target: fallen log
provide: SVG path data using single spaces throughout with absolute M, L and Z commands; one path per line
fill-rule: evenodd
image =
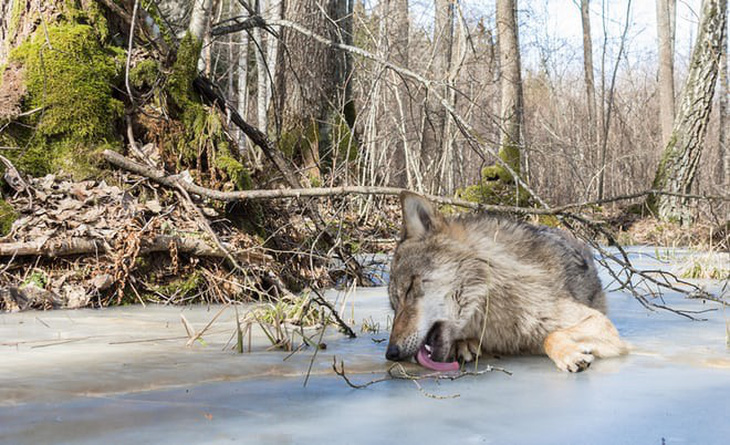
M 52 258 L 66 256 L 88 254 L 108 254 L 114 249 L 105 240 L 86 238 L 68 238 L 68 239 L 26 242 L 0 243 L 0 257 L 41 256 Z M 204 240 L 186 237 L 160 235 L 150 239 L 141 239 L 140 254 L 147 254 L 155 252 L 169 252 L 173 243 L 178 252 L 197 256 L 217 258 L 226 258 L 227 254 L 222 249 L 208 245 Z M 237 251 L 229 249 L 231 254 L 237 259 L 249 263 L 262 263 L 274 261 L 270 256 L 260 252 L 248 251 Z

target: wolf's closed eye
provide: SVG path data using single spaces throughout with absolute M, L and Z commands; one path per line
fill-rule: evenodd
M 415 279 L 415 277 L 412 277 L 410 281 L 409 285 L 404 294 L 404 299 L 409 299 L 412 297 Z

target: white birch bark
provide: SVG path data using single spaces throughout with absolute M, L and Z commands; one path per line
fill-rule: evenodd
M 711 109 L 717 77 L 721 48 L 724 43 L 724 33 L 727 10 L 727 0 L 704 0 L 697 37 L 690 63 L 689 73 L 684 87 L 681 100 L 674 123 L 673 132 L 665 149 L 654 179 L 653 188 L 668 192 L 689 194 L 697 170 Z M 655 210 L 661 219 L 679 221 L 686 224 L 691 222 L 686 199 L 667 195 L 659 195 L 648 200 L 649 207 Z
M 204 41 L 210 18 L 212 11 L 212 0 L 194 0 L 193 8 L 191 14 L 190 22 L 188 28 L 188 33 L 199 41 Z M 201 71 L 205 70 L 206 59 L 202 55 L 203 51 L 201 51 L 201 56 L 198 61 L 198 70 Z
M 278 59 L 278 49 L 279 43 L 278 38 L 268 33 L 266 41 L 266 63 L 270 74 L 270 78 L 267 82 L 266 87 L 266 96 L 265 106 L 268 111 L 270 104 L 272 97 L 272 84 L 271 79 L 275 79 Z M 266 20 L 282 20 L 282 14 L 283 0 L 269 0 L 265 13 Z M 272 26 L 272 29 L 278 36 L 281 31 L 281 26 Z

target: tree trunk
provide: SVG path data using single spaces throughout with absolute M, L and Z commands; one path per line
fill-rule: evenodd
M 431 77 L 440 84 L 432 87 L 442 97 L 447 97 L 448 93 L 447 81 L 451 67 L 452 59 L 454 23 L 454 0 L 434 0 L 434 21 L 432 47 L 432 54 Z M 431 95 L 429 95 L 426 105 L 423 123 L 423 134 L 421 152 L 421 166 L 427 191 L 437 192 L 439 178 L 437 165 L 444 147 L 444 130 L 448 115 L 442 104 Z
M 728 21 L 726 17 L 725 30 L 725 38 L 721 48 L 720 69 L 719 122 L 719 133 L 718 137 L 719 153 L 720 162 L 718 163 L 720 172 L 718 179 L 721 183 L 721 190 L 726 190 L 730 189 L 730 146 L 728 146 L 728 125 L 730 125 L 728 118 L 728 112 L 730 96 L 730 87 L 728 81 L 728 64 L 727 60 L 728 46 Z M 722 207 L 725 213 L 725 220 L 730 222 L 730 203 L 725 202 Z
M 212 0 L 195 0 L 194 3 L 188 28 L 188 32 L 199 41 L 202 41 L 206 33 L 212 11 Z
M 15 6 L 15 2 L 19 0 L 0 0 L 0 66 L 5 65 L 10 48 L 11 48 L 10 43 L 11 38 L 10 33 L 15 31 L 11 25 L 12 11 Z
M 249 35 L 245 32 L 239 33 L 240 42 L 238 58 L 236 63 L 237 83 L 237 110 L 244 120 L 247 120 L 248 102 L 248 75 Z M 241 131 L 239 131 L 239 148 L 241 156 L 246 149 L 246 135 Z M 239 14 L 243 13 L 243 9 L 238 2 L 234 2 L 236 6 L 236 10 Z
M 418 144 L 410 144 L 408 135 L 415 130 L 412 120 L 412 114 L 405 110 L 412 110 L 412 99 L 404 79 L 391 74 L 394 81 L 395 105 L 391 109 L 396 116 L 394 120 L 400 127 L 396 131 L 399 135 L 392 154 L 391 176 L 396 186 L 420 190 L 420 181 L 415 180 L 414 175 L 418 174 L 416 165 L 413 161 L 419 157 L 412 151 Z M 381 0 L 380 7 L 383 23 L 381 30 L 387 59 L 402 68 L 409 68 L 409 35 L 410 29 L 408 7 L 408 0 Z
M 523 99 L 517 21 L 517 0 L 497 0 L 497 13 L 496 17 L 499 42 L 500 70 L 501 74 L 501 119 L 499 156 L 517 174 L 520 170 L 520 158 L 522 141 Z M 512 174 L 500 167 L 497 175 L 502 182 L 513 182 Z
M 658 167 L 653 184 L 654 189 L 676 193 L 689 193 L 694 179 L 710 114 L 718 70 L 721 48 L 724 43 L 724 34 L 727 9 L 727 0 L 704 0 L 698 32 L 687 79 L 671 136 Z M 676 196 L 660 195 L 651 197 L 647 200 L 648 206 L 657 213 L 660 219 L 679 221 L 685 224 L 691 221 L 687 206 L 687 200 Z
M 656 0 L 657 30 L 658 53 L 659 57 L 658 78 L 658 88 L 662 142 L 663 147 L 668 143 L 671 136 L 674 120 L 675 105 L 674 82 L 674 55 L 676 0 Z
M 730 122 L 728 119 L 728 114 L 730 91 L 730 87 L 728 81 L 728 71 L 727 54 L 728 50 L 727 39 L 727 33 L 721 48 L 721 54 L 719 70 L 720 85 L 719 104 L 719 139 L 720 161 L 719 165 L 720 169 L 719 180 L 726 191 L 730 188 L 730 148 L 728 145 L 728 126 Z M 726 34 L 728 31 L 727 18 L 726 20 Z
M 259 129 L 265 133 L 268 131 L 268 97 L 267 95 L 270 91 L 270 81 L 264 51 L 264 43 L 262 36 L 261 29 L 257 27 L 252 30 L 252 35 L 254 42 L 254 51 L 256 63 L 257 85 L 257 98 L 256 102 L 257 106 L 257 124 Z
M 333 110 L 333 104 L 340 104 L 344 95 L 344 88 L 337 80 L 337 57 L 343 57 L 333 49 L 309 37 L 288 29 L 283 29 L 281 33 L 283 46 L 290 49 L 284 54 L 280 54 L 279 61 L 277 103 L 282 116 L 282 138 L 281 145 L 284 150 L 301 156 L 303 171 L 312 183 L 321 183 L 320 160 L 320 143 L 331 126 L 327 124 Z M 339 28 L 335 23 L 338 19 L 338 0 L 289 0 L 284 3 L 284 15 L 285 19 L 295 22 L 317 34 L 334 41 L 339 41 L 341 36 Z
M 593 55 L 589 4 L 591 0 L 581 0 L 581 13 L 583 36 L 584 72 L 584 76 L 586 91 L 586 100 L 589 122 L 589 132 L 591 140 L 596 137 L 598 133 L 596 125 L 597 119 L 596 115 L 595 88 L 593 61 Z
M 279 39 L 275 36 L 267 33 L 266 42 L 266 62 L 269 72 L 270 79 L 267 83 L 266 104 L 266 108 L 268 111 L 272 96 L 272 79 L 276 79 Z M 267 8 L 265 12 L 265 19 L 280 20 L 282 16 L 283 0 L 269 0 Z M 278 35 L 281 31 L 280 26 L 272 26 L 272 31 Z

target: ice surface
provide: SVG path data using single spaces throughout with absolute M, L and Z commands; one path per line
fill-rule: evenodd
M 288 353 L 266 350 L 267 341 L 261 334 L 255 335 L 253 353 L 240 355 L 224 348 L 234 330 L 234 312 L 228 309 L 203 337 L 205 343 L 185 348 L 186 336 L 179 317 L 181 313 L 199 330 L 216 314 L 220 307 L 129 307 L 101 310 L 34 312 L 0 315 L 0 444 L 78 443 L 173 443 L 341 443 L 364 444 L 398 443 L 591 444 L 730 444 L 730 354 L 726 342 L 726 324 L 730 315 L 719 311 L 704 314 L 709 320 L 696 323 L 665 312 L 649 312 L 626 293 L 609 293 L 610 316 L 635 350 L 628 357 L 596 361 L 585 373 L 569 374 L 558 371 L 546 357 L 505 357 L 484 361 L 513 371 L 512 377 L 498 372 L 453 381 L 421 382 L 426 393 L 458 397 L 441 400 L 426 397 L 409 381 L 388 381 L 360 390 L 349 388 L 331 369 L 333 355 L 343 360 L 352 380 L 362 383 L 382 376 L 389 363 L 384 359 L 389 311 L 386 288 L 370 288 L 349 296 L 343 314 L 360 326 L 365 319 L 382 327 L 378 333 L 363 333 L 350 341 L 332 330 L 325 337 L 327 349 L 319 351 L 306 389 L 303 384 L 313 350 L 304 350 L 283 361 Z M 704 309 L 716 306 L 667 294 L 667 303 L 675 307 Z M 633 252 L 631 257 L 642 266 L 669 267 L 651 258 L 652 248 Z M 721 283 L 706 282 L 717 290 Z M 328 297 L 339 298 L 333 290 Z

